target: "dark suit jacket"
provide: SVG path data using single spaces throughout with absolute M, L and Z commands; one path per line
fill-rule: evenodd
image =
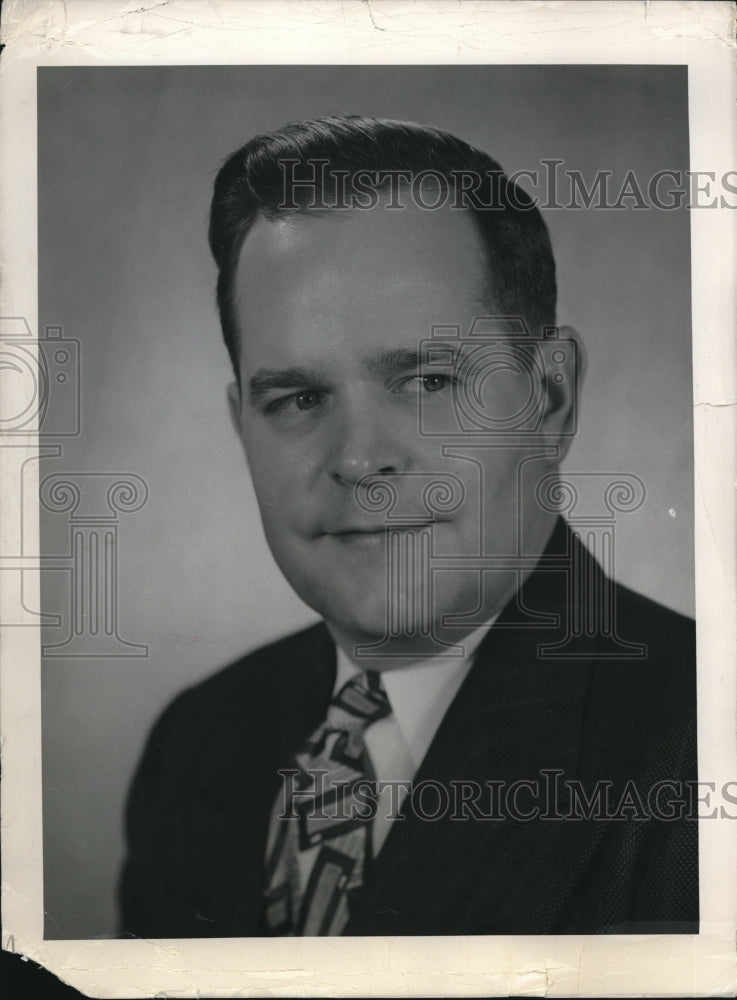
M 695 651 L 693 622 L 605 579 L 596 563 L 561 521 L 541 562 L 481 645 L 472 668 L 444 718 L 415 781 L 498 783 L 501 790 L 520 780 L 559 781 L 559 800 L 528 821 L 503 809 L 502 819 L 444 817 L 431 822 L 405 807 L 406 818 L 395 820 L 352 912 L 346 935 L 639 933 L 698 932 L 697 824 L 689 807 L 679 819 L 658 819 L 646 799 L 656 781 L 675 782 L 660 799 L 664 815 L 670 797 L 688 798 L 688 782 L 696 781 L 695 720 Z M 123 932 L 144 937 L 255 936 L 265 934 L 262 911 L 263 859 L 270 810 L 280 786 L 277 771 L 324 718 L 335 678 L 335 651 L 324 625 L 318 625 L 253 653 L 176 698 L 152 731 L 130 793 L 127 818 L 129 852 L 121 880 Z M 622 640 L 643 645 L 646 655 L 635 659 L 605 627 L 566 643 L 571 616 L 581 613 L 581 600 L 603 601 L 607 593 L 616 600 L 616 635 Z M 611 784 L 606 807 L 590 816 L 570 789 L 576 780 L 592 799 L 596 781 Z M 520 791 L 516 804 L 526 813 L 535 801 L 528 785 Z M 578 567 L 585 587 L 571 587 L 571 574 L 556 559 Z

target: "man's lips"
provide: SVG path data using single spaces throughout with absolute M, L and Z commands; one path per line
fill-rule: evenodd
M 341 538 L 384 536 L 389 529 L 404 531 L 416 531 L 441 522 L 437 520 L 428 519 L 409 522 L 398 521 L 389 523 L 366 525 L 352 525 L 326 528 L 317 533 L 320 535 Z
M 434 525 L 448 522 L 450 518 L 434 519 L 426 519 L 418 518 L 412 521 L 393 520 L 388 523 L 381 522 L 361 523 L 340 522 L 336 525 L 321 526 L 312 538 L 342 549 L 384 553 L 390 537 L 396 537 L 395 532 L 399 532 L 409 540 L 410 536 L 416 535 L 422 530 Z

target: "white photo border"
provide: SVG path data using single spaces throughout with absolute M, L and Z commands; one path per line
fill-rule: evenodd
M 290 64 L 324 63 L 679 64 L 688 65 L 691 168 L 721 174 L 735 167 L 735 9 L 733 3 L 465 2 L 382 0 L 277 4 L 247 0 L 184 1 L 143 5 L 115 0 L 55 0 L 34 6 L 6 1 L 1 86 L 2 247 L 3 277 L 0 316 L 37 317 L 36 68 L 43 65 Z M 714 995 L 735 990 L 735 929 L 737 925 L 737 824 L 727 819 L 700 822 L 701 933 L 693 935 L 278 939 L 43 941 L 43 923 L 39 629 L 17 628 L 4 632 L 2 649 L 3 815 L 3 947 L 27 955 L 88 995 L 103 997 L 277 995 L 281 996 Z M 696 594 L 699 675 L 698 702 L 700 772 L 716 782 L 733 780 L 737 755 L 734 609 L 735 605 L 735 295 L 737 211 L 715 208 L 691 213 L 694 390 Z M 2 507 L 17 509 L 21 501 L 9 476 L 2 494 Z M 31 434 L 12 443 L 31 459 L 38 447 Z M 24 511 L 26 531 L 38 532 L 36 505 Z M 17 551 L 17 540 L 4 535 L 3 552 Z M 0 577 L 0 609 L 11 598 Z M 0 476 L 9 458 L 0 441 Z

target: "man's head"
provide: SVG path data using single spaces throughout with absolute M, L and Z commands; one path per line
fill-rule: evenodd
M 244 240 L 257 219 L 276 220 L 300 214 L 315 218 L 321 213 L 320 205 L 357 204 L 357 211 L 374 211 L 371 194 L 404 190 L 393 198 L 404 206 L 412 199 L 412 180 L 422 180 L 415 192 L 428 205 L 440 200 L 455 211 L 466 211 L 475 229 L 484 265 L 482 283 L 486 311 L 499 315 L 524 317 L 533 336 L 556 321 L 556 288 L 555 265 L 547 227 L 532 200 L 515 184 L 508 182 L 499 164 L 484 152 L 447 133 L 416 123 L 347 116 L 292 123 L 273 133 L 255 137 L 229 157 L 219 171 L 215 184 L 209 234 L 210 246 L 218 268 L 217 298 L 225 341 L 237 374 L 239 369 L 238 345 L 242 334 L 234 305 L 235 274 Z M 434 182 L 446 187 L 435 200 L 429 190 Z M 345 214 L 348 209 L 329 207 L 321 211 Z
M 464 395 L 477 401 L 493 427 L 510 429 L 508 415 L 526 411 L 533 372 L 524 362 L 526 349 L 502 352 L 479 376 L 478 343 L 441 336 L 428 356 L 427 341 L 437 324 L 469 331 L 478 316 L 522 316 L 534 338 L 555 322 L 555 269 L 546 226 L 526 195 L 507 182 L 495 161 L 450 135 L 418 125 L 350 117 L 295 124 L 275 134 L 254 139 L 227 160 L 216 181 L 209 238 L 219 270 L 218 299 L 223 328 L 240 388 L 231 395 L 270 546 L 282 571 L 301 597 L 324 616 L 343 645 L 382 638 L 392 615 L 406 620 L 412 592 L 427 569 L 421 538 L 428 514 L 422 492 L 434 474 L 457 485 L 463 500 L 454 510 L 438 514 L 432 529 L 433 556 L 445 561 L 432 571 L 433 601 L 430 617 L 439 631 L 447 614 L 471 614 L 481 601 L 485 615 L 495 614 L 516 589 L 516 572 L 479 570 L 479 558 L 541 552 L 551 528 L 551 515 L 535 503 L 535 478 L 556 465 L 570 420 L 576 376 L 570 369 L 563 380 L 553 381 L 548 344 L 535 353 L 541 399 L 534 434 L 493 435 L 495 444 L 464 433 L 457 402 Z M 372 480 L 380 477 L 392 481 L 404 519 L 399 537 L 409 585 L 392 586 L 384 518 L 366 500 Z

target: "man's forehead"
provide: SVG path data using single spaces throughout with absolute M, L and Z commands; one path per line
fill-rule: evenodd
M 400 212 L 379 208 L 368 211 L 301 213 L 274 220 L 260 219 L 244 241 L 235 287 L 235 306 L 242 346 L 248 355 L 251 340 L 256 337 L 259 354 L 285 353 L 279 363 L 294 363 L 293 357 L 308 355 L 313 345 L 319 355 L 338 350 L 364 354 L 373 349 L 418 348 L 421 340 L 430 335 L 433 324 L 470 323 L 474 316 L 487 311 L 485 263 L 476 230 L 466 214 L 445 209 L 432 213 L 412 207 Z
M 239 261 L 239 279 L 247 282 L 249 270 L 263 271 L 270 267 L 294 266 L 300 260 L 312 265 L 319 264 L 320 258 L 341 270 L 349 271 L 353 263 L 371 271 L 390 271 L 393 265 L 392 258 L 402 258 L 404 276 L 423 272 L 472 268 L 480 274 L 485 264 L 484 248 L 468 210 L 454 210 L 447 206 L 431 211 L 412 204 L 393 210 L 384 199 L 376 206 L 366 210 L 356 209 L 305 210 L 298 212 L 285 212 L 273 218 L 258 218 L 244 240 Z

